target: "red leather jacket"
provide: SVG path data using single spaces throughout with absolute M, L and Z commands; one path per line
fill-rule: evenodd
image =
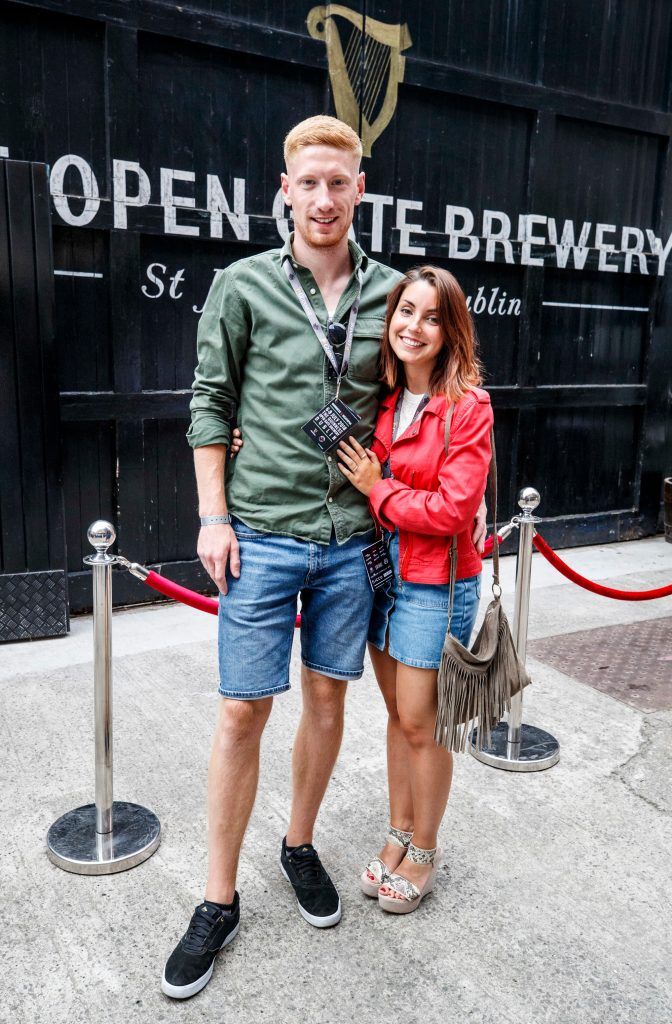
M 399 392 L 398 388 L 381 402 L 372 448 L 382 463 L 390 456 L 393 477 L 375 483 L 369 498 L 372 515 L 387 530 L 399 529 L 399 553 L 401 578 L 410 582 L 435 584 L 448 583 L 450 576 L 450 538 L 457 533 L 458 540 L 457 579 L 471 577 L 481 572 L 482 564 L 471 538 L 474 517 L 484 493 L 491 454 L 490 433 L 493 417 L 489 395 L 478 387 L 456 402 L 450 429 L 449 455 L 445 456 L 444 437 L 447 404 L 443 395 L 431 398 L 417 420 L 391 445 L 394 413 Z

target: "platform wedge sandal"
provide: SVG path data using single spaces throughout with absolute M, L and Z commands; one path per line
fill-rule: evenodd
M 413 912 L 427 894 L 433 890 L 435 884 L 437 871 L 441 859 L 442 851 L 437 849 L 425 850 L 417 847 L 410 843 L 406 855 L 408 861 L 418 864 L 431 864 L 431 870 L 424 884 L 419 888 L 409 880 L 396 873 L 391 873 L 384 883 L 388 888 L 393 889 L 399 896 L 390 896 L 379 892 L 378 901 L 381 909 L 389 913 L 406 914 Z
M 370 860 L 360 877 L 360 883 L 363 893 L 372 898 L 377 898 L 379 888 L 389 880 L 391 876 L 390 868 L 377 856 Z M 387 837 L 387 843 L 404 850 L 408 850 L 413 832 L 400 830 L 390 825 Z

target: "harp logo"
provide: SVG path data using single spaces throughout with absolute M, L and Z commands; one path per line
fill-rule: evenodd
M 307 18 L 307 26 L 310 36 L 326 44 L 329 73 L 337 116 L 360 134 L 364 156 L 369 158 L 374 143 L 389 124 L 396 110 L 398 87 L 404 78 L 405 58 L 401 54 L 413 44 L 407 25 L 387 24 L 361 15 L 338 3 L 313 7 Z

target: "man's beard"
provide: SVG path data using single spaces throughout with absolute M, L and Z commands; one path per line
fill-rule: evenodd
M 342 242 L 344 237 L 347 237 L 351 224 L 351 220 L 347 225 L 343 231 L 333 235 L 324 235 L 314 230 L 310 220 L 306 225 L 306 230 L 300 232 L 303 239 L 306 244 L 314 248 L 321 249 L 334 248 L 339 246 Z

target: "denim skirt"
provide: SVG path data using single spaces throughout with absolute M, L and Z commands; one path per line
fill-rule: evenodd
M 399 574 L 399 539 L 396 531 L 391 538 L 389 552 L 395 571 L 395 578 L 383 589 L 376 591 L 367 641 L 382 652 L 386 646 L 391 657 L 406 665 L 426 669 L 438 669 L 448 621 L 449 584 L 420 584 L 402 580 Z M 481 592 L 481 574 L 456 581 L 451 632 L 464 646 L 468 647 L 476 618 Z

